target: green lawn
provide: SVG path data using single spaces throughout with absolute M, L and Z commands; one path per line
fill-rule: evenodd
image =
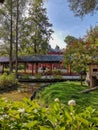
M 88 89 L 88 87 L 86 85 L 82 86 L 81 87 L 80 82 L 72 82 L 68 81 L 66 82 L 56 83 L 48 87 L 46 87 L 43 91 L 39 91 L 41 92 L 37 94 L 38 99 L 39 97 L 40 102 L 45 102 L 46 104 L 51 103 L 53 103 L 55 98 L 59 98 L 60 101 L 65 104 L 68 104 L 68 101 L 72 99 L 74 99 L 76 102 L 77 106 L 82 107 L 80 108 L 84 108 L 88 106 L 92 106 L 94 108 L 98 109 L 98 90 L 93 91 L 89 93 L 78 93 L 83 90 Z

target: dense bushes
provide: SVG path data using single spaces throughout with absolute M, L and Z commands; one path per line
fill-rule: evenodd
M 21 102 L 14 102 L 8 101 L 5 99 L 0 99 L 0 129 L 3 130 L 95 130 L 98 125 L 98 112 L 97 112 L 93 109 L 90 107 L 87 108 L 81 112 L 77 113 L 79 112 L 75 111 L 75 106 L 69 106 L 66 108 L 64 104 L 60 103 L 59 100 L 55 100 L 54 103 L 49 106 L 43 106 L 36 101 L 31 101 L 26 99 Z
M 0 75 L 0 89 L 4 89 L 10 87 L 15 87 L 18 83 L 17 79 L 16 79 L 14 74 L 9 74 L 8 76 L 5 72 L 3 75 Z

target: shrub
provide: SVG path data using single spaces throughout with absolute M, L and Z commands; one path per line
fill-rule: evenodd
M 61 75 L 62 74 L 61 71 L 62 70 L 56 69 L 53 70 L 53 75 Z
M 65 104 L 62 104 L 59 100 L 55 100 L 54 103 L 49 106 L 46 107 L 41 105 L 38 101 L 34 100 L 32 101 L 25 99 L 23 101 L 19 102 L 14 102 L 8 101 L 5 99 L 0 99 L 0 129 L 3 130 L 95 130 L 98 125 L 98 112 L 93 109 L 94 108 L 88 107 L 81 111 L 83 112 L 78 112 L 75 110 L 75 106 L 69 106 L 66 108 Z
M 25 74 L 20 77 L 23 79 L 29 79 L 29 74 Z
M 5 73 L 4 74 L 0 76 L 0 89 L 4 89 L 10 87 L 17 85 L 18 83 L 17 79 L 16 79 L 14 74 L 13 73 L 8 75 Z

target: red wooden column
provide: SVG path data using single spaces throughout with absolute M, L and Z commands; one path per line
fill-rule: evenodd
M 34 64 L 32 62 L 32 76 L 34 73 Z
M 36 63 L 35 70 L 35 74 L 39 73 L 38 72 L 38 63 Z
M 52 74 L 52 63 L 50 63 L 50 74 Z

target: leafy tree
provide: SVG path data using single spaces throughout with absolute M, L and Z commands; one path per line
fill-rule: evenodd
M 86 43 L 88 42 L 81 40 L 83 39 L 78 39 L 77 41 L 72 43 L 71 45 L 67 45 L 65 52 L 64 58 L 64 62 L 66 65 L 70 65 L 70 68 L 74 71 L 80 74 L 81 76 L 81 82 L 82 80 L 82 76 L 83 72 L 86 72 L 87 66 L 90 61 L 91 61 L 91 57 L 90 55 L 88 45 L 89 47 L 89 43 Z M 81 83 L 82 85 L 82 82 Z
M 96 0 L 68 0 L 70 9 L 74 12 L 76 16 L 82 16 L 82 17 L 87 14 L 92 13 L 93 15 L 94 11 L 97 11 L 98 9 L 98 1 Z
M 93 28 L 91 27 L 89 31 L 88 30 L 86 36 L 82 39 L 77 39 L 72 36 L 71 37 L 67 36 L 65 39 L 65 41 L 67 44 L 65 52 L 65 61 L 64 61 L 66 65 L 70 65 L 70 67 L 72 70 L 77 72 L 81 74 L 81 72 L 84 72 L 85 70 L 85 73 L 88 67 L 88 63 L 95 62 L 95 61 L 98 62 L 98 60 L 96 56 L 97 56 L 98 48 L 98 26 L 96 26 Z

